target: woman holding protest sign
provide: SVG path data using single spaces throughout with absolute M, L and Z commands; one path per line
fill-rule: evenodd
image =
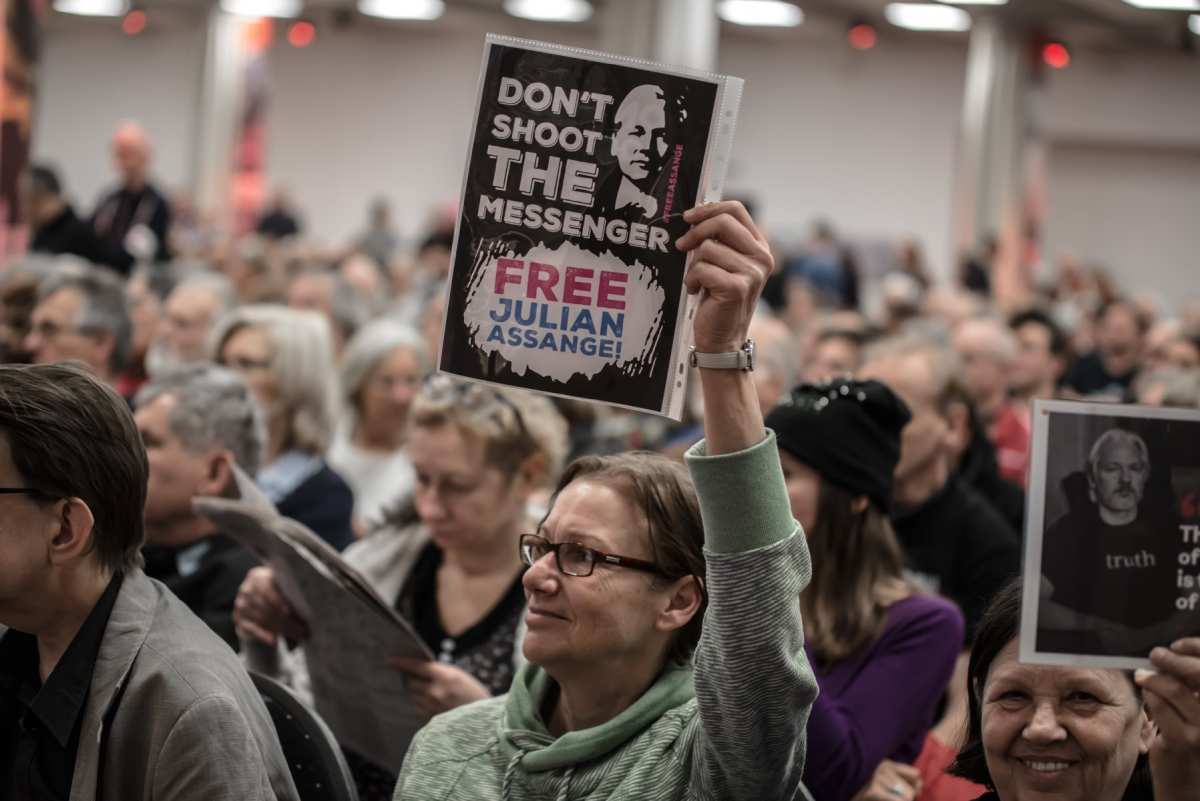
M 530 663 L 520 670 L 507 696 L 457 709 L 434 719 L 413 741 L 397 786 L 396 799 L 639 798 L 794 799 L 800 792 L 805 750 L 805 722 L 817 688 L 804 654 L 799 595 L 811 574 L 805 537 L 791 516 L 773 436 L 765 431 L 744 349 L 749 321 L 773 262 L 767 242 L 739 203 L 723 202 L 692 209 L 684 218 L 692 227 L 676 245 L 691 254 L 686 287 L 702 294 L 694 320 L 695 347 L 706 408 L 705 438 L 686 457 L 694 485 L 681 467 L 655 455 L 633 454 L 579 460 L 569 467 L 537 532 L 522 537 L 527 634 L 522 648 Z M 714 353 L 743 368 L 706 367 Z
M 954 603 L 918 591 L 904 575 L 904 558 L 887 516 L 891 503 L 893 472 L 900 455 L 900 432 L 912 417 L 905 403 L 883 384 L 875 381 L 840 380 L 826 384 L 797 386 L 767 415 L 766 424 L 775 433 L 792 512 L 806 533 L 814 567 L 812 582 L 800 598 L 806 630 L 806 651 L 815 668 L 820 692 L 808 722 L 809 748 L 804 780 L 816 801 L 912 801 L 921 789 L 918 771 L 913 767 L 946 689 L 963 641 L 963 618 Z
M 1018 627 L 1021 603 L 1021 584 L 1014 582 L 996 597 L 980 622 L 969 662 L 969 727 L 966 741 L 951 772 L 989 788 L 979 801 L 1023 801 L 1032 797 L 1060 801 L 1195 801 L 1200 784 L 1200 638 L 1185 638 L 1150 652 L 1151 670 L 1126 671 L 1018 663 Z
M 343 557 L 410 623 L 438 660 L 429 662 L 397 660 L 392 665 L 407 675 L 407 687 L 420 711 L 430 716 L 467 702 L 506 692 L 515 673 L 515 636 L 525 603 L 520 579 L 525 569 L 517 553 L 518 536 L 530 525 L 527 508 L 531 494 L 557 477 L 567 449 L 565 424 L 546 398 L 435 375 L 425 382 L 410 405 L 407 451 L 417 477 L 413 495 L 386 516 L 383 524 L 345 550 Z M 302 691 L 311 683 L 300 648 L 278 657 L 283 638 L 303 643 L 308 626 L 284 601 L 270 567 L 253 569 L 244 581 L 235 605 L 235 620 L 251 669 L 275 674 Z M 390 797 L 400 765 L 376 765 L 348 751 L 362 800 Z

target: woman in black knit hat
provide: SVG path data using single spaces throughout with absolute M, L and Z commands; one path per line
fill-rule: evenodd
M 794 516 L 807 532 L 814 577 L 800 599 L 809 659 L 816 669 L 820 693 L 808 723 L 808 751 L 804 780 L 817 801 L 904 801 L 915 798 L 922 784 L 912 763 L 920 753 L 961 648 L 964 623 L 957 607 L 944 599 L 922 593 L 905 577 L 902 553 L 889 521 L 893 470 L 899 457 L 899 435 L 911 416 L 905 404 L 880 382 L 843 380 L 828 384 L 799 386 L 768 414 L 766 425 L 775 431 Z

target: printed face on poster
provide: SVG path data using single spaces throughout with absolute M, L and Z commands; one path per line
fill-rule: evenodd
M 1040 402 L 1035 405 L 1024 567 L 1024 585 L 1020 640 L 1021 661 L 1123 668 L 1147 667 L 1149 650 L 1200 633 L 1200 411 L 1068 402 Z
M 738 93 L 729 89 L 736 79 L 690 73 L 594 53 L 488 37 L 454 251 L 440 369 L 468 378 L 676 415 L 683 399 L 679 367 L 686 357 L 686 295 L 682 283 L 687 258 L 674 243 L 687 229 L 681 214 L 720 186 L 712 166 L 717 149 L 725 162 Z M 717 142 L 718 126 L 727 138 Z

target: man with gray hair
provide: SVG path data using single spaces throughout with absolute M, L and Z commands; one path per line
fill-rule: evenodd
M 260 466 L 265 442 L 265 425 L 260 408 L 238 374 L 216 366 L 194 366 L 160 375 L 137 394 L 135 421 L 146 449 L 149 466 L 149 483 L 144 514 L 147 544 L 144 550 L 147 574 L 163 582 L 198 616 L 236 650 L 238 643 L 232 620 L 233 603 L 243 578 L 258 561 L 250 552 L 216 530 L 212 523 L 192 510 L 194 496 L 238 496 L 236 468 L 252 476 Z
M 237 293 L 231 280 L 224 275 L 207 269 L 193 269 L 181 278 L 165 300 L 158 335 L 147 353 L 147 371 L 152 378 L 167 371 L 207 361 L 209 335 L 216 321 L 237 305 Z
M 76 360 L 82 362 L 97 378 L 111 385 L 128 364 L 132 347 L 132 327 L 125 290 L 119 279 L 104 271 L 91 267 L 78 268 L 73 267 L 48 275 L 39 286 L 37 304 L 32 312 L 30 330 L 24 345 L 38 364 Z

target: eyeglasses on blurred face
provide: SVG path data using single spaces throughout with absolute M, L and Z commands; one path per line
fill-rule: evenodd
M 607 553 L 573 542 L 554 543 L 537 534 L 525 534 L 520 537 L 519 547 L 521 559 L 526 565 L 531 566 L 549 553 L 553 553 L 559 571 L 566 575 L 577 577 L 589 577 L 598 563 L 606 564 L 638 570 L 669 578 L 663 569 L 651 562 Z

